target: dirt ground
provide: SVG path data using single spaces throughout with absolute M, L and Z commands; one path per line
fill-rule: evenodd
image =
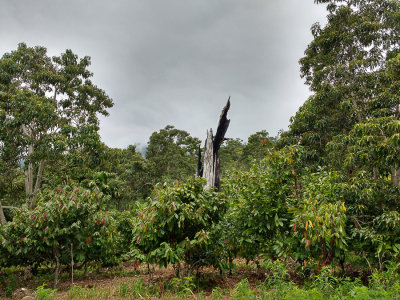
M 136 281 L 139 277 L 147 284 L 155 286 L 161 289 L 165 281 L 175 278 L 175 272 L 172 266 L 165 268 L 154 268 L 152 274 L 149 275 L 147 266 L 143 265 L 136 270 L 133 263 L 125 263 L 117 268 L 104 268 L 94 271 L 89 272 L 86 276 L 82 274 L 74 275 L 74 279 L 73 286 L 79 286 L 83 288 L 90 289 L 107 290 L 111 295 L 106 299 L 119 299 L 117 296 L 120 285 L 124 282 L 130 283 Z M 215 287 L 228 290 L 233 289 L 238 282 L 244 278 L 248 279 L 251 285 L 255 285 L 256 283 L 265 279 L 265 271 L 256 268 L 254 264 L 246 265 L 245 260 L 237 260 L 235 263 L 236 267 L 231 274 L 227 273 L 221 276 L 218 271 L 210 267 L 201 269 L 201 277 L 202 285 L 200 288 L 204 296 L 209 296 Z M 15 290 L 22 288 L 27 288 L 34 291 L 39 286 L 46 282 L 48 288 L 52 287 L 53 281 L 52 277 L 48 276 L 44 279 L 40 275 L 29 280 L 23 280 L 23 270 L 14 273 L 18 276 Z M 61 278 L 57 287 L 57 292 L 56 299 L 66 299 L 72 286 L 71 279 L 68 273 L 65 271 L 61 274 Z M 4 295 L 9 283 L 1 279 L 2 276 L 10 276 L 5 274 L 0 274 L 0 295 Z M 0 299 L 13 299 L 4 297 Z

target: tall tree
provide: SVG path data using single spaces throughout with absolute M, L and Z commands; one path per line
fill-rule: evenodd
M 17 160 L 24 162 L 26 202 L 34 208 L 36 196 L 41 185 L 43 172 L 47 162 L 56 158 L 59 154 L 78 149 L 90 147 L 93 142 L 98 140 L 99 121 L 97 114 L 108 115 L 106 108 L 112 107 L 113 103 L 106 93 L 93 84 L 90 79 L 93 75 L 88 69 L 90 62 L 90 57 L 85 57 L 81 59 L 70 50 L 52 58 L 48 57 L 46 47 L 28 47 L 23 43 L 18 46 L 17 50 L 4 54 L 0 61 L 0 146 L 6 149 L 12 147 L 19 150 L 15 153 Z
M 389 81 L 386 72 L 387 62 L 399 53 L 400 24 L 399 19 L 400 4 L 398 0 L 317 0 L 314 2 L 327 4 L 328 16 L 328 21 L 326 25 L 314 24 L 311 29 L 314 38 L 305 51 L 305 56 L 300 60 L 301 68 L 301 74 L 314 93 L 306 102 L 292 120 L 289 132 L 283 135 L 284 139 L 293 142 L 293 138 L 302 139 L 302 143 L 309 152 L 310 158 L 316 161 L 325 155 L 325 146 L 335 135 L 349 132 L 356 123 L 360 123 L 376 115 L 377 109 L 391 113 L 399 105 L 387 99 L 395 100 L 387 94 Z
M 243 150 L 243 159 L 249 169 L 251 164 L 255 160 L 259 161 L 265 159 L 268 154 L 269 149 L 273 147 L 275 143 L 275 138 L 269 136 L 269 133 L 265 130 L 256 132 L 248 137 L 248 141 Z
M 219 151 L 219 155 L 221 163 L 221 179 L 228 171 L 237 170 L 242 170 L 246 167 L 243 161 L 243 149 L 244 147 L 242 139 L 229 139 L 222 145 Z
M 267 131 L 263 130 L 249 136 L 246 144 L 245 145 L 241 139 L 229 139 L 222 145 L 220 150 L 221 170 L 221 174 L 224 175 L 229 170 L 243 170 L 248 171 L 254 161 L 260 161 L 266 158 L 270 149 L 274 147 L 276 140 L 274 137 L 270 137 Z
M 159 182 L 178 180 L 183 180 L 189 176 L 195 175 L 196 171 L 197 153 L 200 142 L 199 138 L 191 137 L 189 133 L 183 130 L 176 129 L 171 124 L 162 129 L 158 132 L 154 132 L 149 139 L 148 146 L 146 152 L 146 157 L 153 166 L 154 178 Z
M 121 203 L 126 206 L 138 199 L 144 199 L 149 196 L 155 185 L 155 179 L 153 176 L 153 164 L 144 158 L 141 153 L 136 151 L 136 148 L 133 144 L 124 149 L 114 148 L 106 148 L 106 159 L 99 169 L 116 175 L 110 181 L 110 188 L 118 188 L 119 199 L 111 199 L 117 202 L 117 207 L 121 208 L 122 206 L 118 204 Z

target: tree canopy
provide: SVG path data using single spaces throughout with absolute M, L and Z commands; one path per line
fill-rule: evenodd
M 311 29 L 314 38 L 305 51 L 305 56 L 300 60 L 301 68 L 301 75 L 314 94 L 309 98 L 292 119 L 289 131 L 283 134 L 281 143 L 292 143 L 302 137 L 302 143 L 308 150 L 310 161 L 317 161 L 325 156 L 325 146 L 335 135 L 348 133 L 355 124 L 363 122 L 373 117 L 398 115 L 399 92 L 397 79 L 393 72 L 400 50 L 399 36 L 400 32 L 399 19 L 400 5 L 398 1 L 371 0 L 363 1 L 352 0 L 346 1 L 323 0 L 316 3 L 327 3 L 328 21 L 326 25 L 314 24 Z
M 49 161 L 56 159 L 59 155 L 97 147 L 99 143 L 99 122 L 97 114 L 108 115 L 107 108 L 112 107 L 113 103 L 106 93 L 92 83 L 90 79 L 93 75 L 88 69 L 90 62 L 90 57 L 79 58 L 71 50 L 67 50 L 59 56 L 49 57 L 45 47 L 29 47 L 21 42 L 16 50 L 9 53 L 4 54 L 0 61 L 0 154 L 6 158 L 8 170 L 16 167 L 15 162 L 23 163 L 25 172 L 25 186 L 26 200 L 31 207 L 35 207 L 35 198 L 40 187 L 45 166 Z

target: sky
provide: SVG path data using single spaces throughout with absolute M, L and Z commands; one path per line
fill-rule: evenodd
M 109 110 L 110 116 L 100 118 L 100 132 L 102 140 L 109 146 L 122 148 L 132 144 L 146 144 L 151 134 L 171 124 L 202 140 L 206 139 L 206 130 L 212 127 L 215 132 L 221 111 L 230 95 L 231 107 L 227 117 L 232 120 L 225 137 L 247 140 L 248 136 L 258 131 L 267 130 L 274 137 L 280 129 L 287 130 L 290 118 L 311 94 L 300 75 L 298 60 L 304 55 L 304 51 L 312 39 L 310 28 L 314 22 L 325 23 L 326 13 L 324 6 L 315 4 L 312 0 L 89 0 L 0 0 L 0 55 L 15 50 L 19 42 L 25 42 L 29 47 L 39 45 L 48 48 L 48 55 L 59 55 L 68 48 L 81 57 L 89 55 L 92 62 L 93 82 L 113 99 L 114 107 Z

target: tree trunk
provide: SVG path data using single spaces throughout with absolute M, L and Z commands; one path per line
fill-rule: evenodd
M 39 190 L 41 186 L 42 177 L 44 166 L 44 160 L 41 160 L 39 164 L 36 176 L 35 185 L 34 183 L 33 176 L 34 178 L 33 171 L 34 169 L 32 163 L 29 163 L 27 170 L 25 172 L 25 183 L 26 197 L 26 201 L 31 209 L 35 207 L 37 195 Z
M 379 171 L 377 167 L 373 167 L 373 176 L 375 180 L 378 179 L 379 179 Z
M 1 202 L 0 200 L 0 223 L 3 225 L 7 224 L 6 223 L 6 221 L 3 209 Z
M 198 152 L 198 158 L 197 167 L 196 176 L 199 177 L 203 177 L 203 168 L 201 158 L 201 148 L 199 145 Z
M 26 199 L 26 203 L 30 206 L 31 206 L 31 202 L 33 191 L 33 165 L 30 161 L 25 171 L 25 185 Z M 33 147 L 31 144 L 28 148 L 28 158 L 33 152 Z
M 204 163 L 203 176 L 206 180 L 206 184 L 204 188 L 206 190 L 210 189 L 215 186 L 215 175 L 214 171 L 215 167 L 214 161 L 213 146 L 213 136 L 212 129 L 209 130 L 211 131 L 207 131 L 207 137 L 205 145 Z
M 214 172 L 215 170 L 215 176 L 214 180 L 215 182 L 215 186 L 218 192 L 220 189 L 220 160 L 218 154 L 219 153 L 216 153 L 215 162 L 215 167 Z
M 227 119 L 227 114 L 230 107 L 230 98 L 229 98 L 226 105 L 223 109 L 221 113 L 215 137 L 213 137 L 213 133 L 211 128 L 207 133 L 207 137 L 205 145 L 204 161 L 203 176 L 207 182 L 204 188 L 206 190 L 215 187 L 218 191 L 220 187 L 220 163 L 218 153 L 218 151 L 225 138 L 225 134 L 229 126 L 230 120 Z M 198 174 L 201 169 L 201 165 L 198 164 Z M 200 162 L 200 155 L 199 160 Z
M 54 273 L 54 278 L 53 289 L 56 289 L 58 283 L 58 279 L 60 271 L 60 267 L 61 267 L 59 258 L 60 254 L 60 252 L 58 248 L 54 245 L 53 246 L 53 254 L 56 261 L 56 265 Z
M 26 202 L 31 209 L 35 208 L 35 203 L 38 191 L 39 191 L 41 184 L 42 177 L 44 166 L 45 161 L 42 159 L 39 163 L 36 176 L 36 180 L 34 184 L 34 166 L 32 162 L 29 162 L 27 167 L 25 171 L 25 182 Z M 32 133 L 28 131 L 25 125 L 22 125 L 21 127 L 23 134 L 32 139 Z M 32 144 L 28 145 L 28 158 L 30 158 L 34 152 L 34 148 Z
M 398 186 L 399 186 L 400 174 L 400 170 L 394 167 L 392 167 L 391 170 L 391 181 L 393 185 Z

